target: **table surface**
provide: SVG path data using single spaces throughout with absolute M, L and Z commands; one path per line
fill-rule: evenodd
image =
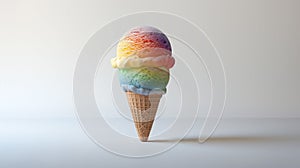
M 188 134 L 175 146 L 171 149 L 155 156 L 142 158 L 132 158 L 124 157 L 108 152 L 91 141 L 81 128 L 79 122 L 75 119 L 36 119 L 20 120 L 13 119 L 0 121 L 0 168 L 12 167 L 16 168 L 20 167 L 24 168 L 29 167 L 33 168 L 38 167 L 84 167 L 88 168 L 93 167 L 135 167 L 139 166 L 144 167 L 206 167 L 252 167 L 296 167 L 300 167 L 300 118 L 240 118 L 222 119 L 220 124 L 211 138 L 204 143 L 200 144 L 197 140 L 199 129 L 196 124 Z M 167 142 L 159 141 L 155 143 L 169 143 Z

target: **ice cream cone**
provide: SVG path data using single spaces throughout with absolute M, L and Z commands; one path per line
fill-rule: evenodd
M 160 100 L 162 95 L 158 94 L 154 94 L 146 96 L 144 95 L 138 94 L 128 91 L 127 93 L 126 91 L 128 101 L 131 111 L 132 115 L 135 125 L 139 138 L 142 142 L 146 142 L 147 141 L 153 124 L 158 107 Z
M 118 43 L 116 57 L 111 59 L 111 66 L 118 69 L 118 73 L 120 85 L 127 95 L 128 101 L 137 132 L 140 140 L 144 142 L 147 141 L 152 127 L 161 97 L 161 96 L 167 92 L 166 88 L 170 78 L 170 69 L 175 65 L 175 60 L 172 56 L 172 49 L 171 44 L 167 36 L 157 28 L 149 26 L 142 26 L 131 29 L 123 36 Z

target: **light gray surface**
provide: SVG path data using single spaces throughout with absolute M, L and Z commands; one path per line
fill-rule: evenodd
M 234 168 L 249 167 L 282 167 L 295 168 L 300 166 L 299 156 L 300 154 L 300 119 L 280 119 L 276 118 L 268 119 L 244 119 L 234 118 L 222 120 L 220 125 L 212 138 L 203 144 L 197 144 L 198 127 L 200 123 L 196 124 L 190 133 L 176 146 L 170 150 L 161 154 L 147 158 L 142 158 L 138 159 L 121 157 L 108 152 L 99 147 L 95 144 L 84 134 L 76 120 L 70 119 L 44 120 L 1 120 L 0 125 L 0 167 L 6 168 L 11 167 L 19 168 L 52 167 L 133 167 L 139 166 L 146 167 L 158 167 L 162 166 L 183 167 L 230 167 Z M 151 139 L 157 143 L 168 143 L 173 140 L 167 139 L 155 140 Z M 111 140 L 118 145 L 126 146 L 126 142 L 117 142 L 117 140 Z
M 225 117 L 300 117 L 299 108 L 300 93 L 299 58 L 300 1 L 296 0 L 192 0 L 188 1 L 174 0 L 126 0 L 101 0 L 97 1 L 81 0 L 46 0 L 42 1 L 34 0 L 19 1 L 15 0 L 0 0 L 0 69 L 1 82 L 0 86 L 1 118 L 40 118 L 72 116 L 74 111 L 72 97 L 72 79 L 76 62 L 80 51 L 89 38 L 106 23 L 121 16 L 139 11 L 150 10 L 169 12 L 180 15 L 192 21 L 205 31 L 214 43 L 222 56 L 227 74 L 228 84 L 228 96 Z

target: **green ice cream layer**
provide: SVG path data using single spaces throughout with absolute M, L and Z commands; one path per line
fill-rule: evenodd
M 119 69 L 119 75 L 120 83 L 124 90 L 126 91 L 130 91 L 135 92 L 139 94 L 147 95 L 153 90 L 160 90 L 165 93 L 166 91 L 166 87 L 168 83 L 169 79 L 169 72 L 166 71 L 162 69 L 155 67 L 142 67 L 140 68 Z

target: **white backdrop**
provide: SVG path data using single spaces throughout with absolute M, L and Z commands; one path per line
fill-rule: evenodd
M 228 88 L 227 100 L 224 117 L 300 117 L 300 107 L 299 103 L 300 97 L 300 70 L 299 66 L 300 58 L 300 18 L 299 1 L 260 0 L 248 1 L 244 0 L 210 1 L 180 1 L 168 0 L 136 1 L 132 0 L 124 1 L 88 1 L 84 0 L 68 1 L 41 1 L 35 0 L 17 1 L 0 0 L 0 75 L 1 79 L 0 86 L 0 110 L 1 118 L 42 118 L 75 117 L 72 95 L 72 80 L 76 61 L 82 48 L 89 38 L 106 23 L 123 15 L 145 10 L 150 11 L 162 11 L 174 13 L 182 16 L 195 23 L 206 32 L 218 50 L 223 60 L 227 76 Z

